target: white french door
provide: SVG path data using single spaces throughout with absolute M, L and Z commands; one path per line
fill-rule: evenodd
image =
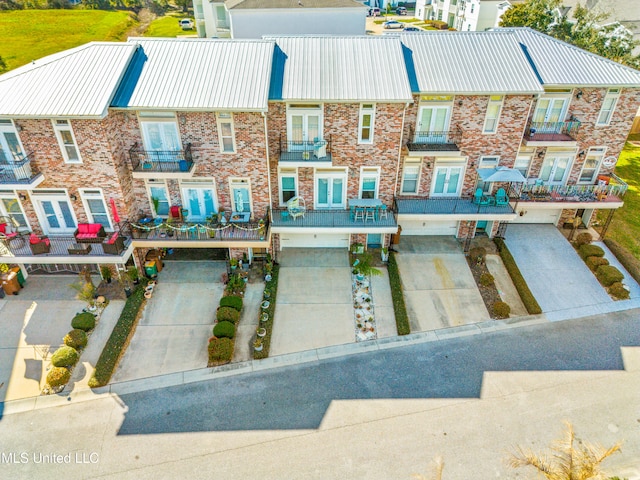
M 0 164 L 10 164 L 19 161 L 25 157 L 23 149 L 14 126 L 11 120 L 0 120 Z
M 36 204 L 42 217 L 42 226 L 45 234 L 73 234 L 76 228 L 76 222 L 69 202 L 65 196 L 48 196 L 46 197 L 36 197 Z
M 415 136 L 416 143 L 446 143 L 447 133 L 449 126 L 451 108 L 450 105 L 441 105 L 437 106 L 424 106 L 420 108 L 418 119 L 418 123 Z
M 533 117 L 534 128 L 536 128 L 536 133 L 557 133 L 561 130 L 563 121 L 565 116 L 568 103 L 568 98 L 542 98 L 538 100 Z
M 336 209 L 345 208 L 345 194 L 346 174 L 342 172 L 341 173 L 323 174 L 317 174 L 316 179 L 316 208 L 334 208 Z
M 434 174 L 432 189 L 432 196 L 437 196 L 446 197 L 444 196 L 456 197 L 460 195 L 460 191 L 462 184 L 464 168 L 463 166 L 436 166 Z
M 555 156 L 549 157 L 548 155 L 544 160 L 540 173 L 540 179 L 546 183 L 552 185 L 563 185 L 565 182 L 572 156 Z
M 188 212 L 187 221 L 196 222 L 200 222 L 204 221 L 214 213 L 217 211 L 215 205 L 215 195 L 212 188 L 183 188 L 183 203 L 187 206 Z
M 322 130 L 321 121 L 322 115 L 320 110 L 296 110 L 289 112 L 288 118 L 289 122 L 288 129 L 288 140 L 291 144 L 290 149 L 295 150 L 304 150 L 307 145 L 312 144 L 318 140 L 322 140 Z

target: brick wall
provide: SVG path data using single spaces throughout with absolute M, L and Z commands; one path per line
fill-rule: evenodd
M 456 238 L 460 238 L 464 239 L 470 236 L 474 237 L 475 235 L 476 221 L 460 221 L 458 225 L 458 230 Z

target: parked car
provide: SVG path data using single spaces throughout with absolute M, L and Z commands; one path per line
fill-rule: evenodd
M 179 24 L 183 31 L 184 30 L 191 30 L 194 28 L 194 24 L 193 20 L 189 19 L 181 19 L 180 21 L 179 19 Z
M 396 10 L 396 14 L 399 15 L 407 15 L 408 13 L 406 8 L 404 7 L 398 7 Z
M 375 7 L 373 8 L 369 8 L 368 13 L 367 15 L 370 16 L 376 17 L 381 15 L 381 12 L 380 8 Z
M 404 30 L 406 32 L 412 32 L 421 31 L 421 29 L 417 27 L 411 26 L 407 26 L 409 27 L 405 27 Z
M 385 22 L 384 21 L 383 28 L 386 29 L 402 29 L 404 28 L 404 24 L 400 22 L 393 20 Z

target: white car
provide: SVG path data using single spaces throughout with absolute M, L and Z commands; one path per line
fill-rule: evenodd
M 194 28 L 194 24 L 193 20 L 189 19 L 181 19 L 180 21 L 179 19 L 179 24 L 183 31 L 184 30 L 191 30 Z

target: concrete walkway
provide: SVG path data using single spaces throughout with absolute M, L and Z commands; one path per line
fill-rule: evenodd
M 486 264 L 487 268 L 494 278 L 495 283 L 502 300 L 510 306 L 511 312 L 510 317 L 516 317 L 529 314 L 528 313 L 517 291 L 509 274 L 504 265 L 500 256 L 493 254 L 487 254 L 486 259 Z
M 394 337 L 398 335 L 394 312 L 390 286 L 389 282 L 388 271 L 386 267 L 379 267 L 382 273 L 382 276 L 371 276 L 371 289 L 374 308 L 375 319 L 377 335 L 379 339 L 383 338 Z
M 258 326 L 258 313 L 262 299 L 264 288 L 264 283 L 248 283 L 246 286 L 242 314 L 236 330 L 235 345 L 233 362 L 245 362 L 253 359 L 253 342 L 256 336 L 255 334 Z

